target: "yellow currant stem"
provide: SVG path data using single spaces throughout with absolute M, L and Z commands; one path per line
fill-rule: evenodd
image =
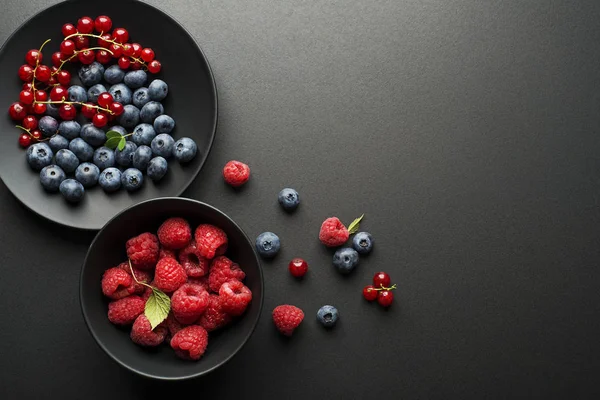
M 114 39 L 104 39 L 102 38 L 102 34 L 98 35 L 99 34 L 88 34 L 76 33 L 68 36 L 63 39 L 63 40 L 67 40 L 73 37 L 78 36 L 84 36 L 96 38 L 100 40 L 102 40 L 108 43 L 114 44 L 120 46 L 120 47 L 124 47 L 124 45 L 115 41 Z
M 380 288 L 375 288 L 373 289 L 377 291 L 388 290 L 393 290 L 397 289 L 397 285 L 395 284 L 394 284 L 390 287 L 389 288 L 385 287 L 384 286 L 380 284 Z
M 63 98 L 63 99 L 59 101 L 38 101 L 34 100 L 34 104 L 38 103 L 43 104 L 64 104 L 77 105 L 84 106 L 97 109 L 108 113 L 112 115 L 115 113 L 111 110 L 107 108 L 103 108 L 103 107 L 91 104 L 87 104 L 82 102 L 78 102 L 66 101 L 64 97 Z
M 104 50 L 108 52 L 112 55 L 114 54 L 112 51 L 106 48 L 100 47 L 94 47 L 92 48 L 84 49 L 76 51 L 67 59 L 62 61 L 60 65 L 57 69 L 57 70 L 52 73 L 52 76 L 56 75 L 59 71 L 60 72 L 65 63 L 69 62 L 70 61 L 74 58 L 78 56 L 78 54 L 84 51 L 89 50 Z
M 16 125 L 15 127 L 21 129 L 31 135 L 30 130 L 20 125 Z
M 41 54 L 41 52 L 42 50 L 45 45 L 51 41 L 51 39 L 47 39 L 40 47 L 38 50 Z

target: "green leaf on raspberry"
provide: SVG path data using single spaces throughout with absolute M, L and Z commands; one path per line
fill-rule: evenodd
M 353 234 L 359 231 L 360 223 L 364 216 L 364 214 L 357 218 L 350 224 L 348 228 L 349 234 Z
M 170 298 L 166 294 L 159 290 L 151 286 L 152 292 L 148 299 L 146 303 L 144 312 L 151 325 L 151 329 L 153 330 L 161 323 L 166 319 L 169 313 L 170 309 Z
M 126 144 L 126 139 L 123 137 L 122 136 L 118 144 L 118 150 L 121 151 L 125 148 Z

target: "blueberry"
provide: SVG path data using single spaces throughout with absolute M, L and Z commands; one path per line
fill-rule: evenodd
M 355 234 L 352 240 L 352 247 L 360 254 L 366 254 L 370 253 L 373 247 L 374 242 L 372 237 L 370 233 L 364 232 L 360 232 Z
M 291 211 L 295 210 L 298 206 L 300 201 L 298 192 L 291 188 L 284 188 L 279 192 L 278 197 L 279 204 L 287 211 Z
M 150 124 L 144 123 L 137 125 L 133 131 L 132 139 L 135 144 L 139 145 L 149 145 L 153 142 L 151 141 L 156 137 L 156 133 L 154 129 Z
M 322 323 L 325 327 L 329 328 L 333 327 L 336 323 L 339 317 L 339 313 L 337 309 L 333 306 L 329 305 L 325 305 L 319 309 L 317 313 L 317 317 L 318 321 Z
M 79 161 L 77 157 L 71 150 L 65 149 L 61 149 L 56 153 L 55 158 L 55 163 L 66 173 L 70 173 L 74 172 L 79 164 Z
M 59 125 L 58 132 L 63 136 L 69 140 L 71 140 L 79 136 L 81 129 L 80 124 L 76 121 L 62 121 Z
M 122 114 L 118 118 L 119 124 L 125 128 L 131 129 L 138 125 L 140 117 L 140 112 L 138 108 L 129 104 L 124 106 L 124 110 Z
M 333 264 L 338 270 L 340 272 L 345 274 L 351 272 L 358 265 L 359 259 L 359 254 L 353 249 L 348 247 L 339 249 L 334 253 L 333 260 Z
M 166 174 L 168 170 L 168 164 L 165 158 L 159 156 L 151 159 L 148 165 L 147 170 L 147 174 L 150 179 L 154 181 L 158 181 L 162 179 Z
M 74 138 L 69 144 L 69 149 L 76 155 L 78 159 L 82 162 L 90 161 L 92 159 L 94 150 L 90 145 L 80 138 Z
M 154 120 L 160 115 L 163 114 L 164 110 L 162 104 L 154 101 L 150 101 L 144 105 L 140 111 L 140 117 L 141 121 L 146 123 L 153 124 Z
M 152 158 L 152 152 L 151 148 L 146 145 L 140 145 L 135 151 L 133 157 L 133 167 L 142 170 L 146 170 L 150 161 Z
M 121 183 L 124 188 L 128 191 L 133 191 L 138 190 L 142 186 L 143 182 L 143 177 L 142 172 L 135 168 L 128 168 L 122 173 L 121 178 Z
M 60 118 L 59 107 L 58 105 L 54 104 L 47 104 L 46 107 L 46 113 L 47 115 L 57 119 Z
M 104 74 L 104 78 L 106 82 L 112 85 L 119 83 L 121 83 L 125 74 L 125 72 L 117 65 L 112 65 L 105 70 Z
M 157 135 L 152 141 L 151 146 L 152 150 L 155 155 L 164 157 L 168 159 L 172 154 L 174 146 L 174 139 L 170 135 L 166 134 Z
M 87 102 L 88 98 L 87 95 L 87 91 L 81 86 L 77 85 L 73 85 L 68 88 L 68 100 L 74 102 Z M 75 106 L 79 107 L 79 104 Z
M 181 163 L 186 163 L 192 160 L 196 156 L 197 150 L 197 146 L 195 142 L 189 138 L 185 137 L 178 140 L 174 144 L 172 152 L 173 156 Z
M 97 103 L 98 97 L 98 96 L 103 93 L 108 91 L 107 90 L 104 85 L 100 84 L 95 84 L 88 89 L 87 94 L 88 101 L 93 103 Z
M 81 128 L 80 137 L 93 147 L 97 147 L 100 146 L 106 142 L 106 137 L 105 133 L 102 129 L 98 128 L 91 123 L 86 123 Z
M 67 201 L 74 203 L 80 202 L 83 198 L 85 190 L 82 184 L 74 179 L 66 179 L 60 184 L 59 189 L 60 191 Z
M 124 136 L 125 135 L 129 134 L 128 133 L 126 129 L 119 125 L 116 125 L 109 128 L 108 128 L 107 132 L 110 131 L 115 131 L 119 133 Z
M 155 130 L 158 134 L 163 133 L 170 134 L 175 126 L 175 122 L 173 118 L 167 115 L 163 114 L 158 116 L 154 121 L 153 125 Z
M 105 169 L 110 167 L 114 167 L 115 163 L 115 154 L 114 150 L 108 148 L 103 146 L 95 150 L 93 157 L 93 162 L 101 171 Z
M 154 101 L 161 101 L 167 96 L 168 92 L 168 85 L 163 81 L 159 79 L 155 79 L 150 83 L 149 87 L 149 91 L 150 99 Z
M 48 142 L 48 143 L 50 147 L 55 153 L 59 150 L 68 148 L 69 142 L 66 138 L 60 135 L 54 135 Z
M 133 155 L 137 148 L 136 144 L 130 141 L 127 141 L 125 146 L 122 151 L 117 149 L 115 152 L 115 157 L 117 164 L 124 167 L 128 167 L 132 164 L 133 160 Z
M 46 166 L 50 165 L 52 161 L 53 153 L 51 149 L 48 144 L 43 142 L 39 143 L 36 143 L 28 147 L 26 154 L 26 158 L 29 165 L 33 170 L 39 171 Z
M 38 123 L 38 128 L 45 137 L 50 137 L 57 133 L 59 125 L 57 120 L 53 117 L 45 115 L 41 118 Z
M 120 189 L 121 185 L 121 172 L 118 168 L 111 167 L 102 171 L 99 176 L 99 185 L 107 192 L 114 192 Z
M 259 235 L 256 240 L 255 246 L 259 254 L 260 255 L 265 258 L 272 258 L 279 252 L 280 248 L 280 241 L 279 237 L 275 234 L 271 232 L 264 232 Z
M 110 87 L 108 91 L 113 97 L 114 101 L 123 104 L 121 105 L 126 105 L 131 104 L 132 100 L 132 93 L 131 89 L 121 82 Z
M 142 87 L 146 83 L 147 79 L 147 75 L 145 71 L 141 70 L 136 70 L 134 71 L 130 71 L 126 73 L 123 80 L 126 85 L 132 89 L 136 89 Z
M 103 75 L 105 71 L 104 66 L 98 62 L 95 61 L 90 64 L 81 66 L 78 72 L 78 75 L 82 83 L 87 86 L 92 86 L 101 82 Z
M 149 92 L 148 94 L 148 89 L 144 87 L 143 87 L 136 89 L 133 94 L 133 98 L 132 99 L 133 103 L 136 107 L 141 108 L 147 103 L 150 101 Z
M 41 170 L 40 175 L 40 180 L 42 187 L 46 190 L 50 192 L 57 192 L 62 181 L 66 179 L 66 175 L 64 171 L 60 167 L 56 165 L 48 165 Z
M 91 187 L 97 184 L 100 172 L 100 169 L 95 165 L 86 161 L 78 166 L 75 172 L 75 176 L 76 180 L 80 182 L 85 188 Z

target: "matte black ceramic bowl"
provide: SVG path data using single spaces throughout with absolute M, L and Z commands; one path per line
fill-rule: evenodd
M 108 222 L 96 236 L 89 249 L 81 272 L 80 285 L 80 299 L 83 315 L 91 334 L 103 350 L 118 363 L 132 371 L 150 378 L 169 380 L 181 380 L 200 376 L 217 368 L 225 363 L 239 351 L 252 334 L 259 319 L 263 302 L 263 277 L 261 267 L 252 243 L 240 227 L 224 213 L 209 205 L 195 200 L 180 198 L 158 198 L 140 203 L 121 212 Z M 110 323 L 107 318 L 107 309 L 109 301 L 101 292 L 101 279 L 104 271 L 126 260 L 125 242 L 130 238 L 144 232 L 156 232 L 161 223 L 169 217 L 183 217 L 189 221 L 193 229 L 202 222 L 217 225 L 227 233 L 229 243 L 226 255 L 239 264 L 246 274 L 245 284 L 252 290 L 253 298 L 245 314 L 230 325 L 219 331 L 209 333 L 209 343 L 205 355 L 198 361 L 187 361 L 179 359 L 166 343 L 154 349 L 143 348 L 133 343 L 129 337 L 130 330 L 118 327 Z

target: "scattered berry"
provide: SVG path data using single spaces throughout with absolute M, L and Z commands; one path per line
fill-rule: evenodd
M 196 325 L 192 325 L 182 329 L 175 334 L 171 340 L 170 344 L 180 358 L 192 360 L 199 360 L 204 353 L 208 344 L 208 333 L 203 327 Z
M 287 211 L 291 211 L 295 210 L 298 206 L 300 201 L 298 192 L 296 190 L 289 188 L 284 188 L 279 192 L 278 197 L 278 201 L 282 208 Z
M 262 257 L 267 258 L 272 258 L 276 256 L 279 251 L 281 246 L 279 237 L 275 234 L 271 232 L 262 232 L 257 238 L 255 242 L 255 246 L 258 252 Z
M 335 247 L 343 245 L 347 241 L 349 237 L 349 231 L 340 220 L 336 217 L 332 217 L 326 219 L 323 223 L 320 230 L 319 236 L 319 240 L 324 244 L 329 247 Z
M 385 288 L 389 287 L 391 283 L 391 279 L 389 275 L 385 272 L 379 272 L 374 275 L 373 282 L 373 286 L 376 288 Z
M 373 301 L 377 299 L 378 293 L 378 292 L 373 285 L 368 285 L 364 287 L 363 292 L 363 297 L 368 301 Z
M 318 321 L 322 323 L 326 328 L 330 328 L 334 326 L 339 318 L 339 314 L 337 309 L 333 306 L 329 305 L 325 305 L 319 309 L 317 313 L 317 317 Z
M 209 298 L 209 294 L 202 286 L 193 284 L 183 283 L 173 294 L 171 298 L 171 308 L 177 321 L 183 324 L 191 324 L 196 322 L 208 306 Z
M 355 234 L 352 240 L 352 246 L 359 254 L 364 255 L 370 253 L 373 247 L 374 243 L 372 236 L 366 232 L 360 232 Z
M 391 290 L 383 290 L 379 292 L 377 299 L 378 303 L 382 306 L 387 308 L 387 307 L 391 306 L 394 296 Z
M 133 324 L 130 336 L 133 342 L 142 346 L 152 347 L 157 346 L 165 340 L 168 330 L 166 326 L 162 325 L 158 326 L 152 331 L 150 322 L 144 314 L 140 314 L 135 320 Z
M 293 258 L 290 262 L 288 266 L 288 268 L 290 272 L 294 277 L 299 277 L 297 278 L 303 277 L 306 273 L 308 269 L 308 263 L 304 260 L 300 258 Z
M 225 182 L 233 187 L 237 187 L 241 186 L 246 183 L 249 179 L 250 175 L 250 171 L 249 166 L 241 162 L 237 161 L 230 161 L 223 167 L 223 175 Z
M 216 256 L 224 254 L 227 249 L 228 239 L 226 233 L 221 229 L 213 225 L 205 224 L 200 224 L 195 231 L 195 239 L 199 255 L 208 259 L 212 259 Z
M 139 315 L 144 312 L 145 300 L 138 296 L 129 296 L 109 303 L 108 308 L 108 318 L 111 323 L 118 325 L 128 325 L 133 323 Z
M 283 335 L 287 336 L 291 336 L 296 328 L 300 325 L 304 318 L 304 313 L 300 308 L 290 305 L 280 305 L 275 308 L 272 313 L 273 320 L 276 327 Z
M 219 295 L 223 311 L 233 316 L 239 316 L 244 313 L 248 305 L 252 299 L 252 293 L 241 281 L 233 279 L 222 284 L 219 290 Z
M 164 258 L 159 260 L 156 266 L 154 280 L 156 287 L 166 293 L 170 293 L 175 291 L 184 284 L 186 284 L 187 276 L 182 266 L 173 258 Z M 158 255 L 158 248 L 157 253 Z
M 77 31 L 80 33 L 88 34 L 93 32 L 94 26 L 94 20 L 87 16 L 84 16 L 78 20 L 77 27 Z
M 353 249 L 348 247 L 339 249 L 334 253 L 333 260 L 333 264 L 338 270 L 340 272 L 344 274 L 350 273 L 358 265 L 359 259 L 359 254 Z
M 150 269 L 154 267 L 158 261 L 159 245 L 157 236 L 151 233 L 146 232 L 128 240 L 126 243 L 127 256 L 131 261 L 133 266 L 140 269 Z
M 157 233 L 160 243 L 167 248 L 174 249 L 182 249 L 191 241 L 191 229 L 189 223 L 182 218 L 170 218 L 164 222 L 159 228 Z

